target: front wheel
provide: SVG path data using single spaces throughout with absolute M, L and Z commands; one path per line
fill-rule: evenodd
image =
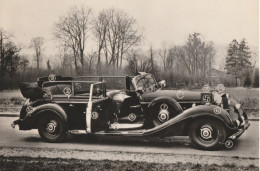
M 218 148 L 223 144 L 225 143 L 226 137 L 226 131 L 224 125 L 218 121 L 217 120 L 205 118 L 206 119 L 203 119 L 195 120 L 191 125 L 189 129 L 189 136 L 191 140 L 192 144 L 201 149 L 208 150 L 214 150 Z
M 45 141 L 50 142 L 61 142 L 64 138 L 66 134 L 65 124 L 63 120 L 58 116 L 53 114 L 49 114 L 41 117 L 39 121 L 38 131 L 40 135 Z

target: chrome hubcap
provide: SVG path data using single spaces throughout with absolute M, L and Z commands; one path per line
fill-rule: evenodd
M 201 137 L 205 139 L 209 139 L 212 138 L 212 128 L 208 125 L 203 126 L 200 130 L 201 134 Z
M 169 111 L 161 111 L 158 117 L 158 119 L 162 122 L 164 122 L 168 120 L 169 118 L 169 116 L 167 112 Z
M 159 121 L 161 122 L 165 122 L 169 120 L 169 112 L 166 110 L 161 110 L 158 116 Z
M 56 121 L 52 120 L 47 124 L 46 130 L 47 132 L 52 134 L 53 133 L 55 132 L 57 125 Z

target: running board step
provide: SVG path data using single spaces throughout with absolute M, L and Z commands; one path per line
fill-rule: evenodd
M 76 134 L 87 134 L 87 131 L 85 130 L 70 130 L 69 133 Z
M 142 127 L 144 125 L 142 124 L 122 124 L 115 122 L 117 123 L 114 123 L 109 126 L 109 130 L 113 130 L 128 129 L 137 129 Z
M 93 134 L 98 135 L 106 135 L 110 136 L 108 135 L 113 136 L 113 135 L 115 136 L 117 135 L 118 136 L 122 135 L 127 136 L 135 136 L 139 137 L 137 136 L 142 136 L 145 130 L 146 129 L 141 129 L 143 130 L 134 130 L 124 131 L 116 130 L 102 131 L 96 132 Z

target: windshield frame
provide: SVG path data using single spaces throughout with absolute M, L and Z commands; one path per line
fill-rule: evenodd
M 138 75 L 133 78 L 132 81 L 133 86 L 136 92 L 137 90 L 138 92 L 137 82 L 138 84 L 139 80 L 143 79 L 144 77 L 151 76 L 153 78 L 154 82 L 155 83 L 153 87 L 149 87 L 144 90 L 144 87 L 142 90 L 143 93 L 146 93 L 151 91 L 155 91 L 160 88 L 159 87 L 159 86 L 155 78 L 152 74 L 147 73 L 147 74 Z M 138 79 L 136 78 L 141 77 Z

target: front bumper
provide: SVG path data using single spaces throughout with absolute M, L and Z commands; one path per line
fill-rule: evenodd
M 236 139 L 240 137 L 245 131 L 246 130 L 247 130 L 250 125 L 251 124 L 247 121 L 246 120 L 244 125 L 239 127 L 240 128 L 236 131 L 237 132 L 232 135 L 228 137 L 230 138 L 229 139 L 235 140 Z

